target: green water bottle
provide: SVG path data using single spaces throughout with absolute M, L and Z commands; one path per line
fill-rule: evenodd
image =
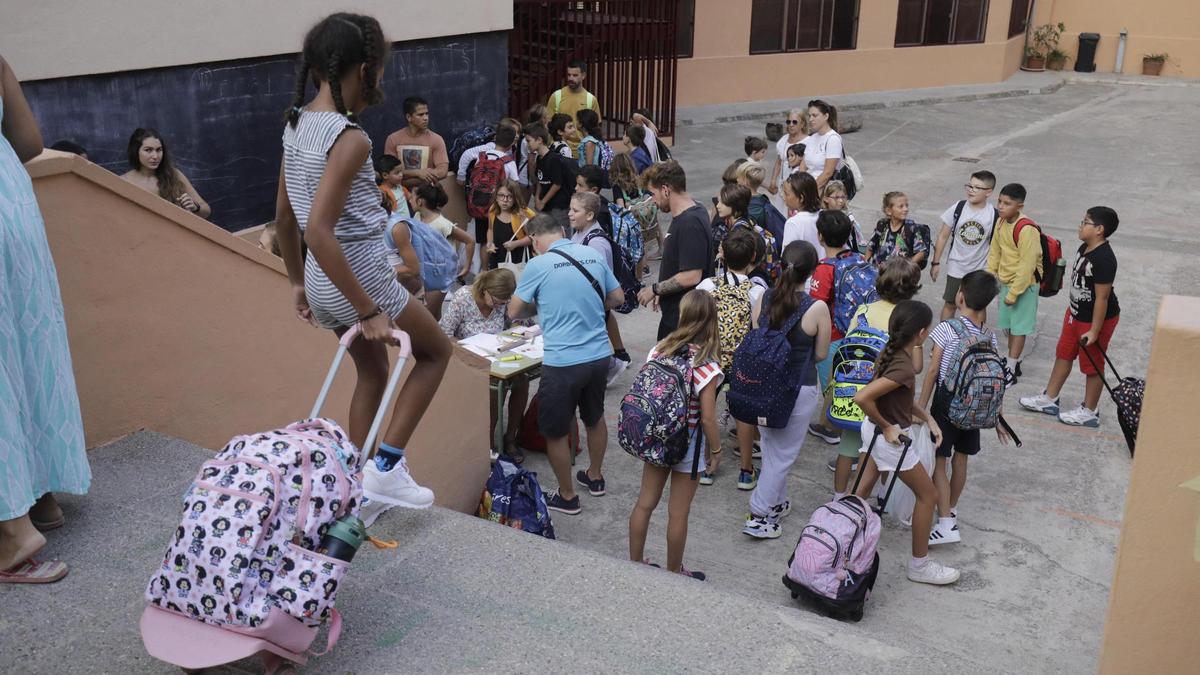
M 348 515 L 337 521 L 330 527 L 318 545 L 317 552 L 321 554 L 347 562 L 351 561 L 361 545 L 366 539 L 366 528 L 363 522 L 356 516 Z

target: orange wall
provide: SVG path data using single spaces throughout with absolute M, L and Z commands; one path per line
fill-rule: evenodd
M 49 151 L 28 165 L 45 220 L 60 282 L 88 446 L 92 447 L 145 427 L 210 448 L 220 448 L 232 435 L 279 426 L 307 416 L 337 345 L 331 333 L 302 325 L 291 315 L 288 283 L 279 259 L 83 159 Z M 480 359 L 460 351 L 408 449 L 413 476 L 436 492 L 439 504 L 473 513 L 487 473 L 488 374 Z M 323 413 L 335 419 L 345 419 L 353 377 L 351 364 L 347 362 Z
M 1127 673 L 1195 673 L 1200 667 L 1200 643 L 1195 636 L 1200 617 L 1200 460 L 1192 418 L 1200 395 L 1200 368 L 1194 356 L 1200 352 L 1200 298 L 1165 296 L 1160 307 L 1152 345 L 1136 457 L 1132 467 L 1100 661 L 1100 673 L 1116 675 Z M 1195 484 L 1189 489 L 1180 485 L 1189 479 Z
M 1129 31 L 1122 71 L 1127 74 L 1141 74 L 1142 56 L 1151 53 L 1165 53 L 1170 54 L 1162 74 L 1189 77 L 1200 77 L 1200 3 L 1195 0 L 1160 0 L 1138 3 L 1127 0 L 1039 0 L 1035 9 L 1035 24 L 1063 22 L 1067 28 L 1059 47 L 1073 56 L 1069 66 L 1074 67 L 1074 57 L 1077 51 L 1079 32 L 1101 33 L 1096 59 L 1097 72 L 1113 72 L 1120 30 Z
M 817 94 L 834 94 L 1001 81 L 1017 70 L 1023 37 L 1007 38 L 1010 0 L 991 0 L 984 44 L 894 48 L 898 0 L 861 0 L 856 50 L 749 55 L 749 39 L 752 0 L 696 0 L 694 57 L 678 60 L 678 106 L 808 97 Z

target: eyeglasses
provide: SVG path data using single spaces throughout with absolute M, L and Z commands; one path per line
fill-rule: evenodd
M 786 124 L 790 126 L 792 125 L 796 125 L 800 124 L 800 120 L 786 120 Z
M 1096 224 L 1092 221 L 1086 218 L 1081 221 L 1080 225 L 1083 226 L 1096 226 Z
M 970 184 L 965 184 L 964 187 L 968 192 L 989 191 L 993 188 L 978 186 Z
M 509 194 L 503 193 L 498 193 L 495 197 L 497 201 L 502 200 L 512 200 L 513 196 Z

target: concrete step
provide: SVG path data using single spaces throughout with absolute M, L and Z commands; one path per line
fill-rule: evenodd
M 596 672 L 803 672 L 827 669 L 832 661 L 843 671 L 934 672 L 952 669 L 955 658 L 923 644 L 894 644 L 857 626 L 838 623 L 797 608 L 770 606 L 681 576 L 526 534 L 453 511 L 436 508 L 423 512 L 395 510 L 381 519 L 375 536 L 398 541 L 398 549 L 363 549 L 340 594 L 338 605 L 346 620 L 341 642 L 331 654 L 310 661 L 305 672 L 512 672 L 554 669 Z M 209 451 L 156 433 L 141 432 L 89 453 L 95 477 L 89 496 L 61 498 L 68 525 L 51 535 L 44 557 L 66 560 L 73 570 L 63 582 L 43 587 L 0 586 L 0 672 L 169 672 L 175 669 L 146 655 L 137 628 L 144 588 L 179 517 L 179 498 Z M 257 672 L 255 661 L 243 661 L 217 672 Z

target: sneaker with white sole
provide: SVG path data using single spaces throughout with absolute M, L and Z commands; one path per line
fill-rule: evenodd
M 606 386 L 611 386 L 615 381 L 630 365 L 629 361 L 614 356 L 610 358 L 607 375 Z
M 928 544 L 932 546 L 942 544 L 957 543 L 961 541 L 961 535 L 956 523 L 945 527 L 940 523 L 932 527 L 929 537 Z
M 367 462 L 363 472 L 363 493 L 369 498 L 389 505 L 417 509 L 426 509 L 433 505 L 435 497 L 433 491 L 420 485 L 410 476 L 405 459 L 401 459 L 391 470 L 385 472 L 380 470 L 375 462 Z
M 780 525 L 772 519 L 766 516 L 756 516 L 752 515 L 747 516 L 742 532 L 749 536 L 761 539 L 772 539 L 779 538 L 782 533 Z
M 1019 399 L 1020 405 L 1027 410 L 1057 416 L 1060 411 L 1059 403 L 1058 399 L 1051 399 L 1044 391 L 1040 394 L 1032 397 L 1023 397 Z
M 714 484 L 715 474 L 711 473 L 707 471 L 701 471 L 699 475 L 698 481 L 700 485 L 709 486 Z
M 936 585 L 946 585 L 954 583 L 960 579 L 960 572 L 956 569 L 942 564 L 934 560 L 927 560 L 924 564 L 915 568 L 910 562 L 908 566 L 907 575 L 908 579 L 915 582 Z
M 833 432 L 816 423 L 813 423 L 808 425 L 808 433 L 822 440 L 831 445 L 836 445 L 840 443 L 840 433 Z
M 790 501 L 785 501 L 770 508 L 768 517 L 776 522 L 780 521 L 790 513 L 791 508 Z
M 380 515 L 394 506 L 377 500 L 374 500 L 364 495 L 361 502 L 360 509 L 360 517 L 365 527 L 370 528 Z
M 1092 428 L 1098 428 L 1100 424 L 1098 413 L 1087 408 L 1082 404 L 1075 409 L 1057 414 L 1059 421 L 1067 425 Z
M 830 459 L 826 466 L 830 472 L 831 471 L 836 472 L 837 468 L 837 464 L 839 455 Z M 851 466 L 851 473 L 857 471 L 858 465 L 858 460 L 859 459 L 855 458 Z
M 756 467 L 749 471 L 739 470 L 739 475 L 737 485 L 737 490 L 749 491 L 755 489 L 760 475 L 760 469 Z

